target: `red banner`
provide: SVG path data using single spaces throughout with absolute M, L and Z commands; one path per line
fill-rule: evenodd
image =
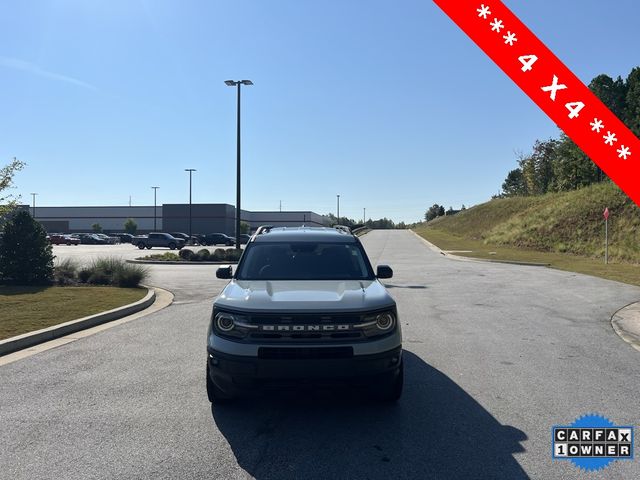
M 640 140 L 542 43 L 500 0 L 433 0 L 547 115 L 636 203 L 640 206 Z

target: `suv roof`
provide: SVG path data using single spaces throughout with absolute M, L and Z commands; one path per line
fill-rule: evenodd
M 304 226 L 298 227 L 277 227 L 263 226 L 258 228 L 252 240 L 254 242 L 274 242 L 303 241 L 320 242 L 325 241 L 341 243 L 355 243 L 356 239 L 347 228 L 338 226 L 333 228 L 325 227 L 308 227 Z

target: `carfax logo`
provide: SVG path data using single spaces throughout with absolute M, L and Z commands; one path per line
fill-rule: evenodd
M 634 432 L 632 426 L 617 426 L 609 420 L 599 415 L 594 414 L 582 416 L 569 426 L 553 426 L 552 433 L 553 459 L 570 460 L 578 467 L 589 471 L 603 469 L 615 460 L 632 460 L 634 449 Z

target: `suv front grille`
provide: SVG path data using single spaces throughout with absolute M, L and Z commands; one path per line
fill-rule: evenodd
M 249 323 L 259 326 L 257 330 L 253 330 L 248 334 L 249 338 L 262 341 L 272 341 L 276 342 L 289 341 L 303 342 L 307 341 L 358 340 L 366 338 L 361 329 L 351 327 L 362 322 L 362 316 L 358 314 L 342 314 L 303 313 L 299 314 L 264 314 L 250 315 Z

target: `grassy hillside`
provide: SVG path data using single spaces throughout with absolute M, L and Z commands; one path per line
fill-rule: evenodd
M 605 207 L 609 208 L 611 215 L 609 219 L 609 254 L 612 262 L 635 264 L 640 263 L 640 210 L 620 189 L 609 181 L 575 191 L 549 194 L 543 196 L 496 199 L 466 210 L 454 216 L 438 218 L 416 231 L 429 239 L 447 238 L 448 249 L 464 249 L 470 245 L 467 241 L 488 246 L 500 246 L 521 250 L 579 255 L 584 257 L 599 258 L 604 257 L 604 222 L 602 214 Z

